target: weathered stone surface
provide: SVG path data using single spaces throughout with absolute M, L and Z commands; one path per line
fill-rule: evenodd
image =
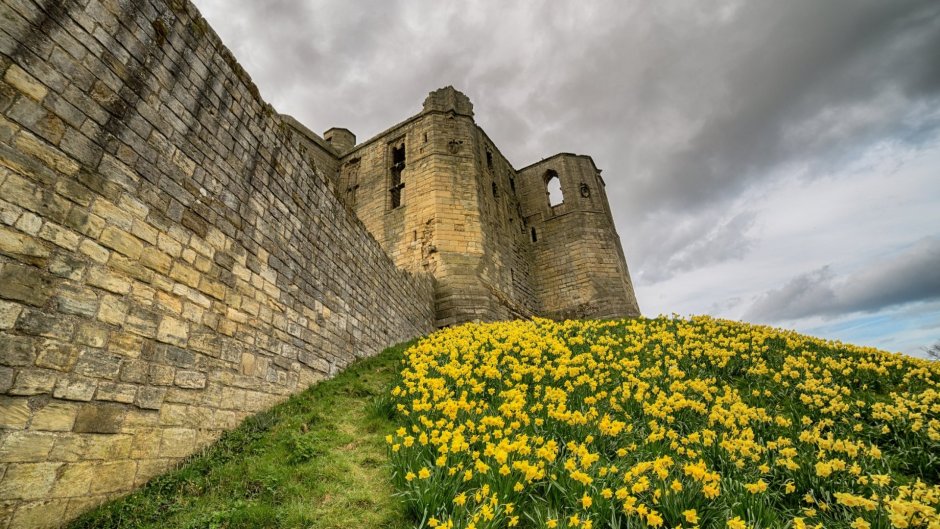
M 37 101 L 42 100 L 48 92 L 46 87 L 31 75 L 14 63 L 6 72 L 3 79 L 11 86 L 15 88 L 25 95 Z
M 102 245 L 112 249 L 132 259 L 138 259 L 143 251 L 143 244 L 137 237 L 120 229 L 108 226 L 103 231 L 98 240 Z
M 35 339 L 29 337 L 0 333 L 0 364 L 8 366 L 20 367 L 32 365 L 36 356 L 35 347 Z
M 30 410 L 27 398 L 13 398 L 4 396 L 0 396 L 0 428 L 15 430 L 25 428 L 30 416 Z
M 21 462 L 42 461 L 46 459 L 53 446 L 56 438 L 54 434 L 43 432 L 28 432 L 20 431 L 8 434 L 0 444 L 0 462 Z
M 35 366 L 64 371 L 70 371 L 75 364 L 82 350 L 80 347 L 73 344 L 56 340 L 39 340 L 37 343 L 37 356 L 35 362 Z
M 9 329 L 13 327 L 22 310 L 22 306 L 16 303 L 4 301 L 0 300 L 0 330 Z
M 115 404 L 96 404 L 84 404 L 77 414 L 73 429 L 77 433 L 118 433 L 121 428 L 126 410 L 123 406 Z
M 43 463 L 16 463 L 8 465 L 0 485 L 0 500 L 17 499 L 40 499 L 45 497 L 49 491 L 55 479 L 56 471 L 62 464 L 45 462 Z
M 98 382 L 94 379 L 73 375 L 68 376 L 59 378 L 53 391 L 53 397 L 70 400 L 83 401 L 87 401 L 91 400 L 95 392 Z
M 23 369 L 18 372 L 15 378 L 13 386 L 8 392 L 8 394 L 25 396 L 51 393 L 56 381 L 56 372 L 42 369 Z
M 185 346 L 188 339 L 188 327 L 186 323 L 171 317 L 165 316 L 160 323 L 156 337 L 159 341 L 179 346 Z
M 46 529 L 60 526 L 62 521 L 65 520 L 65 514 L 68 503 L 68 500 L 43 500 L 23 504 L 16 511 L 10 523 L 9 529 Z
M 200 372 L 184 370 L 177 370 L 175 377 L 175 385 L 183 388 L 194 389 L 200 389 L 206 387 L 206 375 Z
M 0 298 L 25 302 L 31 305 L 41 306 L 52 296 L 54 283 L 51 278 L 39 269 L 32 266 L 26 266 L 13 263 L 5 263 L 0 270 Z
M 71 402 L 65 402 L 53 401 L 37 411 L 36 411 L 30 424 L 31 430 L 60 431 L 71 431 L 78 413 L 79 405 Z
M 121 462 L 105 463 L 99 464 L 95 471 L 95 478 L 90 485 L 90 493 L 95 494 L 106 493 L 127 490 L 133 487 L 133 481 L 128 479 L 129 476 L 135 476 L 137 464 L 135 461 L 119 461 Z

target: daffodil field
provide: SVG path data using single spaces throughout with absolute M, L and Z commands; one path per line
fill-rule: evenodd
M 520 321 L 467 325 L 441 330 L 406 350 L 399 382 L 391 394 L 400 428 L 387 438 L 397 490 L 422 527 L 473 529 L 496 528 L 661 528 L 940 528 L 940 363 L 820 340 L 787 331 L 703 317 L 597 321 Z

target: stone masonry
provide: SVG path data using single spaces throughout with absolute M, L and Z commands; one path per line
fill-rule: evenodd
M 622 247 L 613 222 L 601 174 L 589 156 L 561 153 L 517 171 L 475 122 L 471 100 L 451 86 L 434 91 L 427 97 L 422 111 L 359 145 L 348 129 L 332 128 L 321 137 L 286 115 L 285 122 L 297 132 L 298 142 L 315 155 L 319 165 L 333 180 L 332 186 L 347 208 L 356 215 L 399 267 L 416 274 L 429 273 L 434 277 L 435 322 L 438 327 L 476 320 L 490 320 L 539 315 L 558 319 L 636 316 L 639 312 Z M 560 184 L 564 201 L 551 205 L 546 187 L 554 177 Z
M 330 128 L 322 137 L 270 107 L 218 37 L 187 0 L 0 0 L 0 528 L 57 526 L 93 506 L 134 489 L 212 441 L 247 417 L 387 346 L 457 322 L 522 317 L 619 317 L 639 313 L 598 168 L 588 156 L 560 154 L 516 171 L 474 121 L 471 101 L 450 86 L 430 93 L 421 112 L 361 145 L 346 128 Z M 565 199 L 551 206 L 545 185 L 558 178 Z

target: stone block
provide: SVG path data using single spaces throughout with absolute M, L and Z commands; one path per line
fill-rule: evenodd
M 25 211 L 16 222 L 15 227 L 21 231 L 30 235 L 37 235 L 42 224 L 42 218 L 30 212 Z
M 128 309 L 128 304 L 116 297 L 110 295 L 106 295 L 101 298 L 97 319 L 105 323 L 116 325 L 121 325 L 124 323 Z
M 95 396 L 95 400 L 110 401 L 125 403 L 134 403 L 137 391 L 137 386 L 132 384 L 100 381 Z
M 159 231 L 154 228 L 145 222 L 140 220 L 135 219 L 133 223 L 131 231 L 136 237 L 152 245 L 156 245 L 157 243 Z
M 75 366 L 74 373 L 83 376 L 100 379 L 114 380 L 118 377 L 121 367 L 122 357 L 107 352 L 100 349 L 85 348 L 83 349 Z
M 62 463 L 41 462 L 43 463 L 18 463 L 8 465 L 2 481 L 0 481 L 0 500 L 18 499 L 29 500 L 41 499 L 46 497 L 54 482 L 57 469 L 61 467 Z
M 62 399 L 80 401 L 89 401 L 93 398 L 97 385 L 97 381 L 95 380 L 75 375 L 70 375 L 59 378 L 53 391 L 53 397 Z
M 36 462 L 45 460 L 52 448 L 56 438 L 55 434 L 42 432 L 18 431 L 9 433 L 0 444 L 0 462 Z
M 108 264 L 115 272 L 128 277 L 133 278 L 145 283 L 150 283 L 154 273 L 149 269 L 142 266 L 138 260 L 127 258 L 117 253 L 113 253 L 110 258 Z
M 156 337 L 159 341 L 179 346 L 185 346 L 188 338 L 188 325 L 184 322 L 168 316 L 164 316 L 160 323 Z
M 71 431 L 73 427 L 78 411 L 79 405 L 69 402 L 65 402 L 53 401 L 37 411 L 35 413 L 30 425 L 30 430 L 53 431 Z
M 25 95 L 37 101 L 42 100 L 48 92 L 47 87 L 17 65 L 13 64 L 7 70 L 4 76 L 5 81 Z
M 101 460 L 112 461 L 129 458 L 133 436 L 124 434 L 114 434 L 112 435 L 94 435 L 86 436 L 86 446 L 83 455 L 83 460 Z
M 60 526 L 65 519 L 65 515 L 68 503 L 68 500 L 58 500 L 54 499 L 31 502 L 20 505 L 17 509 L 10 523 L 9 529 L 52 529 Z
M 35 346 L 35 339 L 31 337 L 12 335 L 13 334 L 0 333 L 0 364 L 15 367 L 32 366 L 36 357 Z
M 70 371 L 75 364 L 81 352 L 81 348 L 71 343 L 67 343 L 52 339 L 37 340 L 37 356 L 35 362 L 35 366 L 62 371 Z
M 125 329 L 131 332 L 147 338 L 155 338 L 160 320 L 161 316 L 157 312 L 139 307 L 132 307 L 125 321 Z
M 64 284 L 60 286 L 55 295 L 57 304 L 60 311 L 65 313 L 91 317 L 95 315 L 98 309 L 98 298 L 93 290 L 70 284 Z
M 162 274 L 169 274 L 172 264 L 172 259 L 170 255 L 161 251 L 157 248 L 151 247 L 143 249 L 141 256 L 141 264 L 149 268 Z
M 97 403 L 89 403 L 83 405 L 78 413 L 74 424 L 73 431 L 77 433 L 116 433 L 120 432 L 124 417 L 126 408 L 119 404 Z
M 135 403 L 139 407 L 145 409 L 160 409 L 166 396 L 166 388 L 158 387 L 150 387 L 144 386 L 138 390 Z
M 194 269 L 181 263 L 177 262 L 173 266 L 169 274 L 171 278 L 192 288 L 197 288 L 200 280 L 200 273 Z
M 195 446 L 196 438 L 196 431 L 192 429 L 170 428 L 162 430 L 162 436 L 160 448 L 160 458 L 179 458 L 189 456 L 197 447 Z
M 11 395 L 19 395 L 23 396 L 45 394 L 51 393 L 56 381 L 56 372 L 52 371 L 37 369 L 22 369 L 17 374 L 13 386 L 7 393 Z
M 134 433 L 130 456 L 133 459 L 149 459 L 158 457 L 159 453 L 162 436 L 160 429 L 156 428 L 150 429 L 141 429 Z
M 32 309 L 28 309 L 23 311 L 17 321 L 15 329 L 22 333 L 34 336 L 39 336 L 66 341 L 70 340 L 74 330 L 74 326 L 71 321 L 63 318 L 59 315 L 54 313 L 47 313 Z
M 43 226 L 39 233 L 39 237 L 67 250 L 73 251 L 76 250 L 82 237 L 70 230 L 52 222 L 46 222 Z
M 120 375 L 120 381 L 138 384 L 147 384 L 149 377 L 149 362 L 134 358 L 125 358 L 122 364 Z
M 79 323 L 75 336 L 75 342 L 79 344 L 97 348 L 103 348 L 108 342 L 109 332 L 108 328 L 92 322 Z
M 50 497 L 79 497 L 87 495 L 91 484 L 97 478 L 97 469 L 100 463 L 96 462 L 79 462 L 65 465 L 59 470 L 59 477 L 54 484 L 50 492 Z
M 111 253 L 108 249 L 89 239 L 85 239 L 80 244 L 78 249 L 80 253 L 90 258 L 94 261 L 100 264 L 103 264 L 107 262 Z
M 145 340 L 138 335 L 127 332 L 115 332 L 112 336 L 108 347 L 108 351 L 126 358 L 139 358 L 145 345 Z
M 162 406 L 160 413 L 160 422 L 161 426 L 170 426 L 194 428 L 205 428 L 211 426 L 212 416 L 212 410 L 201 406 L 185 405 L 179 404 L 167 403 Z
M 13 327 L 21 312 L 23 307 L 19 304 L 0 300 L 0 330 L 9 329 Z
M 74 175 L 79 171 L 80 167 L 78 163 L 54 147 L 43 140 L 25 131 L 20 131 L 19 135 L 16 137 L 15 144 L 20 151 L 36 158 L 50 168 L 69 176 Z
M 330 367 L 329 363 L 325 358 L 310 351 L 305 350 L 298 352 L 298 360 L 309 367 L 321 373 L 328 374 L 330 373 Z
M 137 463 L 134 461 L 116 461 L 118 462 L 101 463 L 96 466 L 94 479 L 91 482 L 89 492 L 95 494 L 116 492 L 130 489 L 133 485 L 137 470 Z
M 164 473 L 176 464 L 177 459 L 143 459 L 138 462 L 138 472 L 135 481 L 135 485 L 142 486 L 152 478 Z
M 31 411 L 28 403 L 28 399 L 4 396 L 0 396 L 0 428 L 9 429 L 24 429 L 29 420 Z
M 14 368 L 6 367 L 0 367 L 0 395 L 8 392 L 10 388 L 12 388 L 15 377 L 16 372 Z
M 201 389 L 206 387 L 207 378 L 205 374 L 200 372 L 187 370 L 178 370 L 175 377 L 174 384 L 179 387 L 187 389 Z
M 152 384 L 160 386 L 168 386 L 172 385 L 175 377 L 175 370 L 172 366 L 158 365 L 151 365 L 149 379 Z
M 50 254 L 49 249 L 39 240 L 31 236 L 9 228 L 0 225 L 0 253 L 35 264 L 41 264 Z
M 101 244 L 132 259 L 140 259 L 140 255 L 144 248 L 143 244 L 138 238 L 123 230 L 108 225 L 101 233 L 101 237 L 97 238 Z
M 65 221 L 66 225 L 77 232 L 94 239 L 98 238 L 106 225 L 105 221 L 100 217 L 83 209 L 77 208 L 73 208 L 69 213 Z M 94 242 L 87 238 L 82 244 L 86 241 Z M 81 244 L 79 248 L 81 252 Z
M 59 435 L 53 448 L 49 455 L 49 461 L 73 462 L 82 460 L 86 451 L 86 440 L 85 436 L 77 434 Z
M 65 253 L 56 253 L 49 261 L 48 268 L 51 273 L 59 277 L 75 281 L 79 281 L 82 277 L 86 268 L 86 263 L 75 254 Z
M 54 281 L 39 269 L 31 266 L 26 266 L 14 263 L 5 263 L 0 270 L 0 298 L 19 301 L 36 306 L 41 306 L 54 294 Z
M 131 285 L 128 279 L 109 270 L 103 267 L 91 267 L 88 271 L 87 284 L 103 289 L 116 294 L 127 294 L 130 290 Z

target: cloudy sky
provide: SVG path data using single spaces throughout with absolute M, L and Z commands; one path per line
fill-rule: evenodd
M 267 101 L 319 132 L 336 125 L 351 129 L 361 141 L 418 112 L 428 91 L 451 84 L 471 97 L 479 123 L 518 168 L 560 151 L 590 154 L 604 171 L 608 193 L 644 314 L 708 314 L 787 327 L 820 336 L 914 354 L 940 338 L 940 2 L 926 0 L 606 1 L 503 1 L 195 0 L 198 7 L 253 78 Z

